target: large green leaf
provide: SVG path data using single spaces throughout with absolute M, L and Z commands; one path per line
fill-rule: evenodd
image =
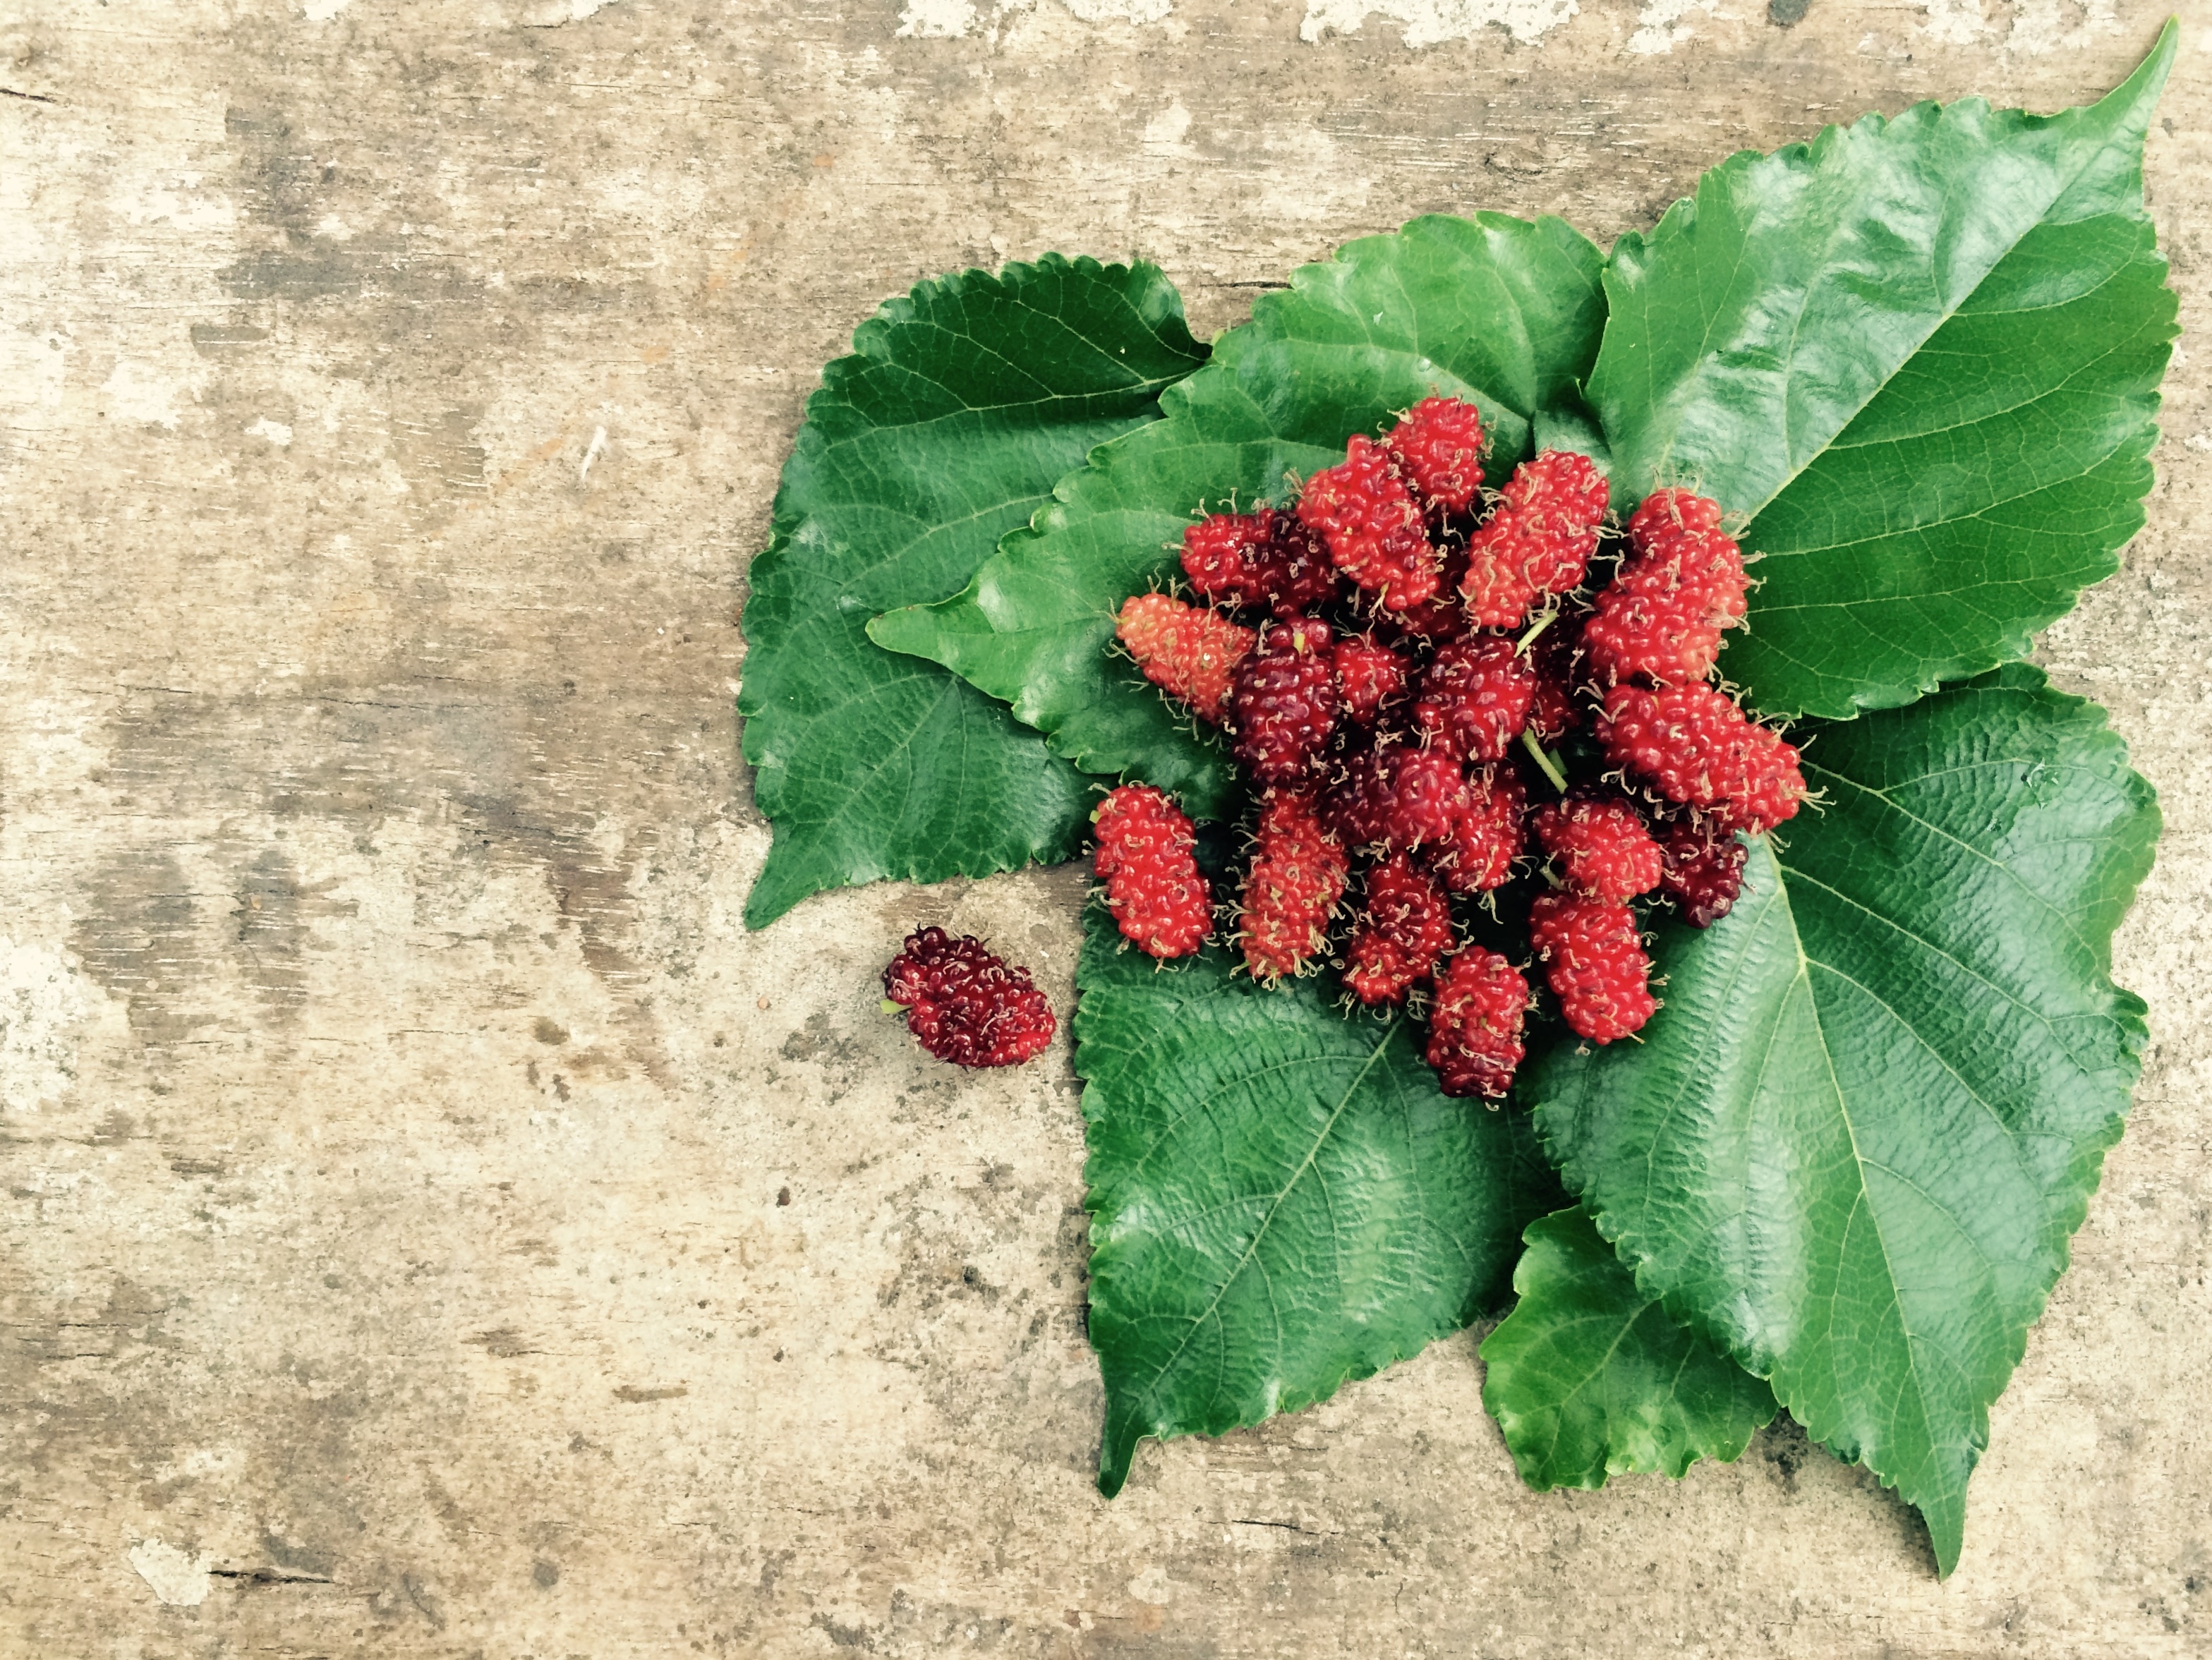
M 1079 970 L 1076 1067 L 1084 1078 L 1091 1235 L 1090 1336 L 1100 1356 L 1108 1397 L 1097 1484 L 1109 1496 L 1120 1490 L 1140 1438 L 1221 1432 L 1320 1401 L 1462 1326 L 1498 1298 L 1523 1225 L 1563 1199 L 1522 1116 L 1442 1097 L 1407 1021 L 1346 1016 L 1312 980 L 1269 990 L 1232 975 L 1220 948 L 1164 970 L 1122 945 L 1110 916 L 1093 904 Z
M 1162 398 L 1163 421 L 1099 451 L 1083 471 L 1062 481 L 1031 531 L 1015 534 L 956 599 L 879 617 L 869 631 L 879 644 L 945 664 L 1048 734 L 1053 749 L 1087 771 L 1131 775 L 1178 793 L 1200 816 L 1220 816 L 1233 799 L 1233 772 L 1223 750 L 1177 718 L 1155 690 L 1107 655 L 1117 607 L 1175 564 L 1174 544 L 1200 508 L 1285 500 L 1290 481 L 1341 459 L 1345 441 L 1434 392 L 1474 398 L 1496 436 L 1492 472 L 1500 476 L 1528 452 L 1531 419 L 1572 395 L 1595 356 L 1603 318 L 1597 249 L 1562 222 L 1482 214 L 1473 219 L 1422 217 L 1395 233 L 1348 243 L 1334 260 L 1298 270 L 1290 289 L 1261 297 L 1249 323 L 1219 339 L 1211 364 Z
M 2034 668 L 2014 664 L 1913 706 L 1820 730 L 1805 771 L 1829 799 L 1789 824 L 1786 852 L 1757 843 L 1737 909 L 1710 930 L 1658 929 L 1667 1002 L 1634 1044 L 1552 1052 L 1524 1085 L 1548 1146 L 1644 1291 L 1763 1377 L 1811 1434 L 1867 1465 L 1922 1511 L 1943 1572 L 1961 1549 L 1967 1478 L 1987 1438 L 1988 1416 L 2060 1271 L 2108 1147 L 2118 1138 L 2145 1036 L 2142 1003 L 2109 980 L 2109 939 L 2149 865 L 2160 820 L 2154 796 L 2094 705 L 2053 692 Z
M 1482 1344 L 1485 1402 L 1498 1421 L 1524 1481 L 1533 1488 L 1599 1487 L 1613 1475 L 1642 1471 L 1680 1477 L 1698 1456 L 1732 1462 L 1778 1410 L 1771 1389 L 1705 1340 L 1670 1319 L 1656 1299 L 1638 1290 L 1633 1276 L 1577 1206 L 1532 1222 L 1514 1279 L 1516 1306 Z
M 995 703 L 940 668 L 877 648 L 864 632 L 872 614 L 957 592 L 1009 529 L 1023 524 L 1090 449 L 1157 417 L 1158 394 L 1205 358 L 1186 329 L 1178 295 L 1158 270 L 1052 256 L 991 276 L 973 271 L 921 284 L 858 330 L 853 355 L 829 364 L 782 475 L 771 546 L 752 562 L 741 711 L 759 806 L 775 827 L 771 855 L 747 903 L 747 924 L 763 927 L 814 891 L 890 877 L 928 881 L 1069 857 L 1079 848 L 1091 796 L 1081 777 Z
M 1869 118 L 1767 155 L 1739 155 L 1715 169 L 1647 235 L 1623 235 L 1605 271 L 1611 319 L 1588 390 L 1611 447 L 1616 506 L 1663 483 L 1691 483 L 1748 520 L 1744 545 L 1762 554 L 1747 635 L 1731 646 L 1722 666 L 1767 713 L 1838 715 L 1904 703 L 1939 684 L 2026 654 L 2031 633 L 2070 609 L 2081 590 L 2116 569 L 2117 551 L 2142 524 L 2160 383 L 2174 337 L 2176 306 L 2142 200 L 2143 132 L 2176 50 L 2171 23 L 2155 51 L 2124 85 L 2098 105 L 2044 119 L 1969 100 Z

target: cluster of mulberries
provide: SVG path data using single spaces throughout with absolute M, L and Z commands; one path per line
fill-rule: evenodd
M 1449 1095 L 1498 1098 L 1510 1086 L 1540 981 L 1567 1026 L 1595 1044 L 1633 1035 L 1657 1008 L 1638 907 L 1668 903 L 1698 927 L 1727 913 L 1742 887 L 1743 842 L 1793 816 L 1806 793 L 1795 749 L 1712 684 L 1724 634 L 1746 618 L 1745 563 L 1714 502 L 1682 489 L 1654 493 L 1618 532 L 1608 525 L 1607 480 L 1583 455 L 1543 451 L 1486 492 L 1486 435 L 1471 403 L 1431 397 L 1378 440 L 1353 435 L 1344 461 L 1306 479 L 1292 507 L 1210 515 L 1185 532 L 1182 592 L 1138 594 L 1120 612 L 1116 639 L 1147 678 L 1200 721 L 1219 729 L 1255 787 L 1248 853 L 1234 896 L 1218 896 L 1247 971 L 1267 983 L 1334 965 L 1351 1000 L 1425 1014 L 1428 1059 Z M 1217 897 L 1196 860 L 1192 825 L 1161 791 L 1130 785 L 1111 792 L 1098 812 L 1097 868 L 1121 932 L 1158 958 L 1188 955 L 1212 931 Z

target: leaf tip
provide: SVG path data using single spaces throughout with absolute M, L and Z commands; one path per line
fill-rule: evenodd
M 1096 1487 L 1102 1497 L 1110 1499 L 1117 1496 L 1127 1481 L 1137 1442 L 1143 1438 L 1141 1427 L 1119 1412 L 1109 1408 L 1102 1434 Z

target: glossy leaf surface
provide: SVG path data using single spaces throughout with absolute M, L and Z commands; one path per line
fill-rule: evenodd
M 1664 483 L 1692 483 L 1748 523 L 1743 544 L 1760 555 L 1748 634 L 1731 646 L 1721 666 L 1768 714 L 1835 715 L 1906 702 L 1937 684 L 2026 654 L 2031 633 L 2070 609 L 2081 589 L 2116 569 L 2117 552 L 2142 524 L 2160 383 L 2174 337 L 2176 306 L 2142 200 L 2142 138 L 2176 46 L 2171 25 L 2150 59 L 2100 104 L 2046 119 L 1965 100 L 1869 118 L 1768 155 L 1740 155 L 1716 168 L 1649 234 L 1622 236 L 1606 270 L 1611 321 L 1588 389 L 1611 448 L 1617 508 Z
M 1048 257 L 1036 265 L 945 277 L 889 303 L 855 334 L 854 354 L 829 364 L 783 474 L 771 546 L 752 562 L 741 709 L 758 805 L 775 827 L 771 855 L 747 903 L 747 924 L 763 927 L 814 891 L 887 878 L 928 881 L 1069 857 L 1079 849 L 1092 795 L 1085 781 L 998 704 L 934 665 L 883 650 L 866 636 L 873 613 L 957 592 L 1010 528 L 1026 523 L 1056 480 L 1101 444 L 1156 417 L 1158 395 L 1205 358 L 1185 329 L 1179 297 L 1158 269 Z
M 1966 1481 L 1988 1438 L 1988 1416 L 2057 1276 L 2124 1115 L 2144 1039 L 2143 1004 L 2109 980 L 2110 938 L 2148 866 L 2160 819 L 2153 794 L 2094 705 L 2050 690 L 2039 670 L 2012 665 L 1912 706 L 1820 730 L 1806 774 L 1828 800 L 1789 824 L 1787 853 L 1754 845 L 1745 897 L 1710 930 L 1662 925 L 1653 955 L 1666 969 L 1665 1005 L 1633 1044 L 1551 1053 L 1522 1089 L 1568 1181 L 1650 1293 L 1761 1377 L 1812 1435 L 1869 1468 L 1923 1511 L 1943 1572 L 1962 1548 Z
M 1094 904 L 1079 971 L 1076 1067 L 1084 1078 L 1091 1233 L 1090 1337 L 1100 1357 L 1108 1397 L 1097 1484 L 1109 1496 L 1121 1487 L 1140 1438 L 1220 1432 L 1328 1398 L 1346 1380 L 1366 1377 L 1462 1326 L 1503 1293 L 1523 1225 L 1562 1201 L 1556 1179 L 1539 1154 L 1525 1115 L 1442 1097 L 1407 1022 L 1346 1017 L 1328 989 L 1309 979 L 1271 991 L 1232 976 L 1219 947 L 1164 970 L 1122 945 L 1112 919 Z
M 1175 570 L 1182 532 L 1201 510 L 1285 500 L 1293 480 L 1340 459 L 1349 435 L 1379 430 L 1393 415 L 1433 392 L 1473 398 L 1496 441 L 1489 472 L 1499 480 L 1528 453 L 1531 419 L 1571 393 L 1594 359 L 1603 318 L 1597 249 L 1558 219 L 1530 222 L 1486 213 L 1473 220 L 1424 217 L 1393 234 L 1348 243 L 1334 260 L 1299 270 L 1289 290 L 1261 297 L 1249 324 L 1222 337 L 1208 367 L 1162 398 L 1163 422 L 1102 449 L 1081 471 L 1064 480 L 1031 531 L 1012 536 L 963 593 L 943 603 L 880 617 L 869 630 L 877 642 L 946 665 L 1048 734 L 1054 750 L 1088 771 L 1135 776 L 1175 792 L 1200 816 L 1219 817 L 1236 799 L 1232 770 L 1223 748 L 1194 731 L 1125 660 L 1109 655 L 1114 616 L 1124 599 Z
M 1638 1290 L 1634 1277 L 1577 1206 L 1532 1222 L 1513 1280 L 1517 1304 L 1482 1344 L 1485 1403 L 1498 1422 L 1523 1480 L 1533 1488 L 1599 1487 L 1613 1475 L 1642 1471 L 1680 1477 L 1698 1456 L 1732 1462 L 1777 1410 L 1771 1390 L 1705 1340 L 1673 1321 L 1656 1299 Z

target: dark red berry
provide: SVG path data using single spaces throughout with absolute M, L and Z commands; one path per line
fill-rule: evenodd
M 1229 701 L 1235 753 L 1263 784 L 1291 783 L 1308 775 L 1335 727 L 1338 702 L 1330 629 L 1324 622 L 1303 618 L 1271 625 L 1261 634 L 1258 648 L 1238 666 Z
M 908 1030 L 935 1058 L 965 1067 L 975 1068 L 1016 1065 L 1031 1059 L 1047 1047 L 1056 1028 L 1055 1016 L 1024 967 L 1010 968 L 975 936 L 951 937 L 933 926 L 910 934 L 882 975 L 885 996 L 891 1003 L 906 1007 Z
M 1415 721 L 1437 745 L 1464 760 L 1481 762 L 1500 760 L 1527 722 L 1536 691 L 1536 677 L 1527 659 L 1516 654 L 1514 641 L 1486 635 L 1455 642 L 1438 648 L 1423 675 L 1414 708 Z
M 1686 821 L 1669 828 L 1661 845 L 1665 862 L 1661 885 L 1663 892 L 1674 902 L 1686 922 L 1703 929 L 1728 913 L 1741 891 L 1747 849 L 1734 833 L 1716 824 L 1699 826 Z

